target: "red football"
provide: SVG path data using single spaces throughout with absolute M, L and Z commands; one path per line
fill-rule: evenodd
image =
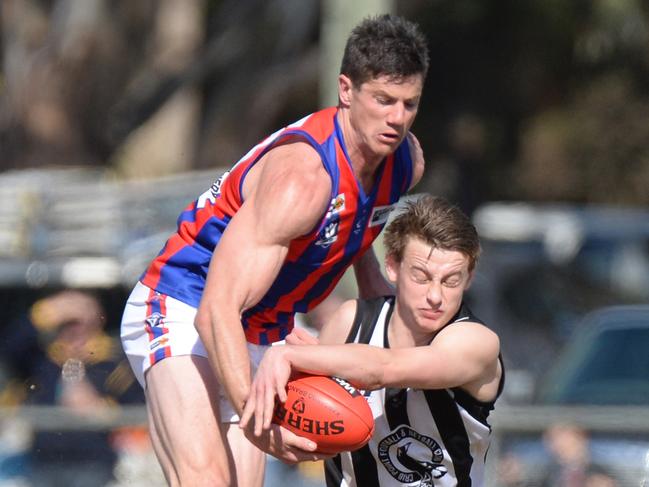
M 323 376 L 301 375 L 287 383 L 287 399 L 285 403 L 277 403 L 274 413 L 273 422 L 286 428 L 298 435 L 310 439 L 318 444 L 317 452 L 329 454 L 356 450 L 368 442 L 374 432 L 374 422 L 371 410 L 364 396 L 353 386 L 342 379 Z

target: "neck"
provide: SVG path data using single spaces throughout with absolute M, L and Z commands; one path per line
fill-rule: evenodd
M 383 159 L 383 157 L 372 152 L 363 140 L 363 136 L 355 129 L 351 122 L 348 109 L 343 107 L 339 107 L 337 116 L 339 126 L 341 130 L 348 156 L 354 173 L 357 179 L 366 191 L 372 188 L 375 178 L 377 170 Z

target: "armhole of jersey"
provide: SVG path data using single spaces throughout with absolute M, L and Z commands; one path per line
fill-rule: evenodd
M 501 367 L 501 376 L 497 392 L 496 399 L 500 397 L 503 391 L 505 383 L 505 368 L 503 359 L 501 353 L 499 353 L 498 359 L 500 363 Z
M 357 307 L 355 315 L 352 326 L 349 332 L 345 343 L 354 343 L 363 319 L 367 306 L 367 302 L 357 298 L 356 303 Z
M 357 299 L 357 309 L 351 329 L 345 343 L 369 343 L 375 326 L 376 321 L 384 305 L 390 297 L 386 296 L 382 296 L 371 300 L 367 300 Z

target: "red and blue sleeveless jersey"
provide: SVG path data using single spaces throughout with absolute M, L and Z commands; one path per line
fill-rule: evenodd
M 407 140 L 402 143 L 393 154 L 385 158 L 379 167 L 374 186 L 367 194 L 355 178 L 336 115 L 338 109 L 331 107 L 312 114 L 276 132 L 254 147 L 228 171 L 213 183 L 211 187 L 180 214 L 177 229 L 139 280 L 148 287 L 198 308 L 213 251 L 229 222 L 243 203 L 242 190 L 244 180 L 251 167 L 267 152 L 287 138 L 298 138 L 310 144 L 319 154 L 332 183 L 331 202 L 319 225 L 311 233 L 291 241 L 286 259 L 271 287 L 257 304 L 243 313 L 241 317 L 248 342 L 262 345 L 281 340 L 293 329 L 294 313 L 308 311 L 318 304 L 331 292 L 346 270 L 374 241 L 387 221 L 390 211 L 412 183 L 412 162 Z

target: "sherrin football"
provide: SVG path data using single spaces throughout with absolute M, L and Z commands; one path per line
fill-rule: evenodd
M 365 397 L 353 386 L 342 379 L 323 376 L 301 375 L 287 382 L 287 399 L 283 404 L 278 401 L 275 408 L 273 422 L 280 425 L 298 435 L 310 439 L 318 445 L 316 452 L 331 454 L 359 449 L 369 441 L 374 431 L 373 415 Z

